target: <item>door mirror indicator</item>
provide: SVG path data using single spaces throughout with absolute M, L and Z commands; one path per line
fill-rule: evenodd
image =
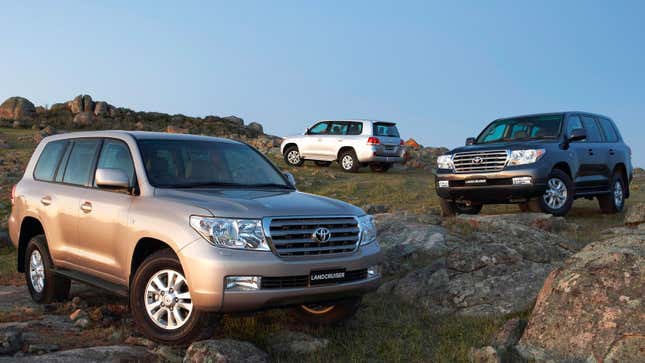
M 97 186 L 101 188 L 120 189 L 126 189 L 130 188 L 130 184 L 129 179 L 125 172 L 121 169 L 101 168 L 97 168 L 95 175 L 95 182 Z
M 567 135 L 567 138 L 569 142 L 583 140 L 587 138 L 586 130 L 583 128 L 579 128 L 571 131 L 569 135 Z
M 475 138 L 473 137 L 468 137 L 465 142 L 465 145 L 468 146 L 473 145 L 475 142 Z

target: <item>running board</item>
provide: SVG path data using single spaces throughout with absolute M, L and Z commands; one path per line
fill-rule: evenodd
M 54 269 L 54 273 L 68 278 L 100 289 L 105 290 L 113 294 L 123 297 L 128 297 L 129 295 L 127 287 L 107 281 L 103 279 L 90 275 L 81 272 L 65 269 L 59 268 Z

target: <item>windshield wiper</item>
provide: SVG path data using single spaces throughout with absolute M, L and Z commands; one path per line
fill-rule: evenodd
M 258 184 L 246 184 L 242 186 L 249 187 L 254 187 L 258 188 L 267 187 L 275 187 L 285 189 L 293 189 L 293 187 L 285 184 L 269 183 L 262 183 Z

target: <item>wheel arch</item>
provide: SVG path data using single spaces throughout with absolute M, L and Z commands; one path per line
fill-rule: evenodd
M 354 152 L 355 156 L 356 154 L 357 156 L 355 148 L 352 146 L 344 145 L 346 146 L 341 146 L 336 155 L 336 160 L 338 160 L 339 162 L 341 154 L 346 151 L 350 151 Z
M 299 149 L 299 148 L 296 142 L 291 141 L 291 142 L 286 143 L 282 148 L 282 154 L 284 154 L 288 148 L 294 146 Z
M 618 173 L 620 174 L 623 180 L 624 185 L 625 189 L 625 198 L 629 198 L 630 193 L 629 182 L 626 165 L 624 163 L 620 162 L 615 165 L 615 166 L 612 172 L 612 176 L 617 174 Z
M 131 256 L 130 267 L 130 272 L 128 282 L 129 286 L 132 281 L 134 275 L 139 267 L 147 257 L 156 252 L 162 250 L 167 249 L 173 252 L 177 256 L 177 254 L 170 244 L 156 238 L 148 237 L 142 237 L 137 243 L 133 251 Z
M 567 174 L 572 181 L 574 181 L 574 179 L 570 165 L 566 162 L 562 161 L 555 164 L 552 168 L 552 170 L 557 169 L 562 171 Z
M 25 254 L 28 242 L 35 236 L 46 233 L 41 222 L 37 218 L 30 216 L 26 216 L 22 221 L 20 226 L 18 247 L 17 268 L 18 272 L 25 272 Z

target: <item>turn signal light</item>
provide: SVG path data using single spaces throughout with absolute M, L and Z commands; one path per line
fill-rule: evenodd
M 11 192 L 11 196 L 10 201 L 12 206 L 14 205 L 15 201 L 16 186 L 15 184 L 12 188 Z
M 380 144 L 380 142 L 379 138 L 375 137 L 369 137 L 367 141 L 367 144 L 370 145 L 376 145 Z
M 405 144 L 404 140 L 402 138 L 400 141 L 400 145 L 399 143 L 400 146 L 404 146 Z

